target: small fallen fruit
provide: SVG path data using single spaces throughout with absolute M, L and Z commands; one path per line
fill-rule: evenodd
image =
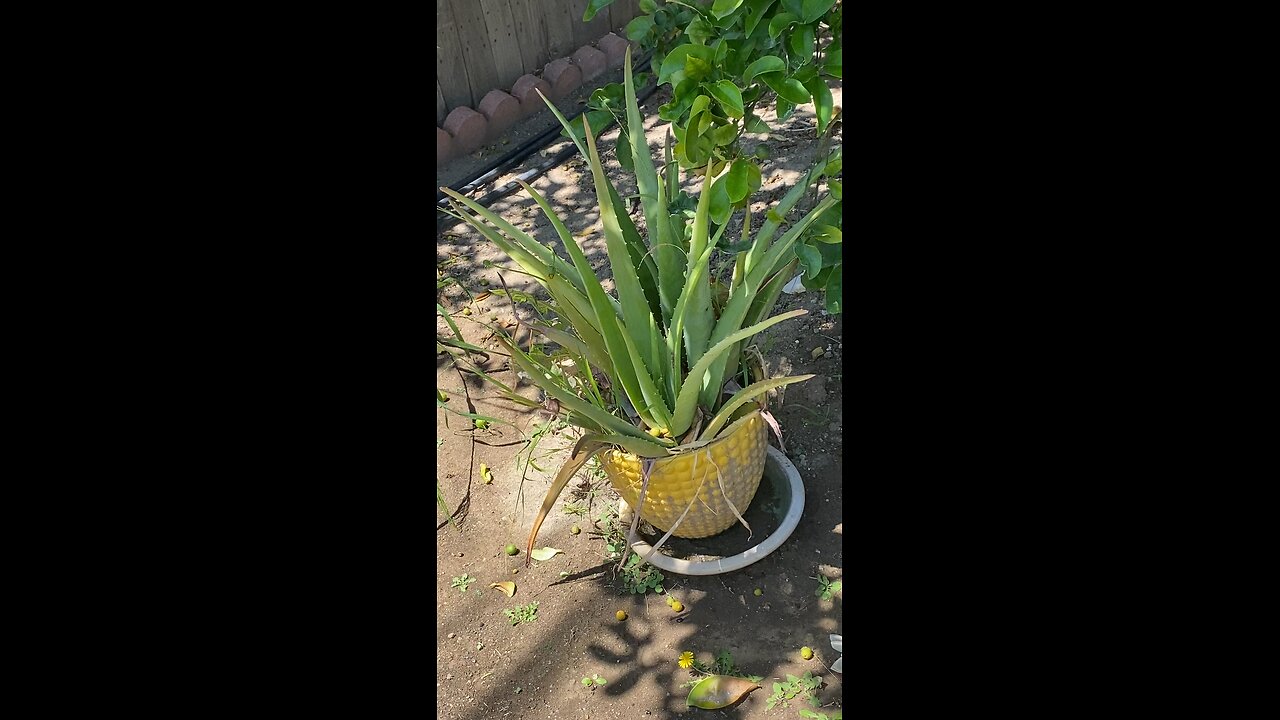
M 519 550 L 516 546 L 512 544 L 508 544 L 504 549 L 505 554 L 509 556 L 513 556 L 518 554 Z
M 472 315 L 471 314 L 471 310 L 469 307 L 465 307 L 462 312 L 463 312 L 463 315 L 468 316 Z
M 757 597 L 762 595 L 762 591 L 759 587 L 752 592 Z
M 813 655 L 812 649 L 806 646 L 802 647 L 800 653 L 802 658 L 806 660 L 812 659 Z
M 624 621 L 627 617 L 627 612 L 620 610 L 616 612 L 615 616 L 618 621 Z
M 670 604 L 672 610 L 677 613 L 681 612 L 685 608 L 680 601 L 675 601 Z
M 570 533 L 574 535 L 577 535 L 581 533 L 581 528 L 576 524 L 571 527 Z

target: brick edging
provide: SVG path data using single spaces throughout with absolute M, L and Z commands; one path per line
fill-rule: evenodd
M 545 110 L 546 106 L 535 90 L 539 90 L 555 102 L 579 89 L 585 81 L 593 80 L 605 72 L 623 65 L 627 47 L 638 48 L 611 31 L 593 44 L 582 46 L 568 57 L 554 59 L 546 64 L 539 75 L 525 74 L 516 80 L 509 92 L 494 90 L 486 94 L 477 109 L 461 106 L 454 108 L 437 129 L 437 167 L 457 157 L 467 154 L 496 139 L 519 120 Z

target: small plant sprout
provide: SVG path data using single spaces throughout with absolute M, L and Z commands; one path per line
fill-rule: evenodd
M 824 684 L 821 676 L 813 676 L 810 672 L 806 672 L 803 676 L 798 678 L 793 675 L 787 675 L 787 682 L 783 683 L 776 682 L 772 684 L 773 694 L 766 700 L 766 709 L 771 711 L 776 705 L 786 706 L 790 700 L 802 699 L 813 707 L 820 707 L 816 692 Z
M 601 677 L 597 674 L 593 673 L 591 677 L 583 677 L 581 680 L 581 684 L 594 690 L 598 686 L 602 686 L 607 683 L 607 680 Z
M 538 602 L 535 601 L 523 606 L 519 606 L 513 609 L 504 610 L 503 613 L 510 621 L 513 626 L 523 623 L 530 623 L 536 620 Z
M 476 578 L 473 578 L 464 573 L 464 575 L 460 577 L 452 577 L 451 587 L 457 588 L 464 593 L 466 592 L 470 584 L 476 582 Z
M 835 594 L 840 592 L 843 582 L 839 580 L 833 581 L 820 573 L 818 577 L 812 578 L 819 581 L 819 588 L 815 591 L 815 595 L 826 601 L 832 600 Z

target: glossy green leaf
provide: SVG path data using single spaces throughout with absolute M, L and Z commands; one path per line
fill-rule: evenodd
M 749 184 L 748 179 L 750 162 L 742 159 L 734 160 L 725 178 L 725 186 L 730 202 L 736 205 L 746 197 L 749 191 Z
M 743 24 L 744 34 L 748 37 L 752 35 L 756 27 L 765 15 L 765 12 L 776 0 L 747 0 L 746 5 L 746 16 Z
M 804 85 L 810 92 L 814 102 L 817 119 L 817 132 L 820 136 L 825 132 L 832 116 L 834 107 L 832 94 L 822 78 L 815 77 Z
M 753 690 L 761 688 L 758 684 L 744 678 L 725 675 L 712 675 L 703 678 L 691 689 L 687 698 L 687 706 L 712 710 L 726 707 L 736 702 Z
M 704 59 L 695 55 L 691 54 L 685 58 L 684 77 L 695 80 L 701 80 L 711 74 L 713 67 L 713 61 L 710 59 Z
M 798 20 L 797 16 L 788 12 L 784 12 L 776 15 L 771 19 L 768 28 L 768 32 L 770 37 L 776 38 L 791 24 Z
M 700 45 L 708 45 L 707 40 L 715 35 L 716 31 L 708 21 L 700 17 L 690 22 L 686 29 L 686 33 L 693 42 Z
M 655 0 L 639 0 L 639 8 L 642 13 L 651 14 L 658 8 Z
M 726 17 L 736 11 L 742 4 L 744 0 L 715 0 L 712 6 L 711 11 L 712 15 L 718 18 Z
M 621 141 L 616 144 L 615 153 L 617 161 L 622 168 L 630 172 L 634 172 L 634 164 L 631 147 L 628 142 Z
M 824 68 L 827 73 L 838 78 L 842 78 L 842 52 L 840 47 L 829 48 L 824 63 Z
M 811 24 L 806 24 L 794 29 L 788 36 L 789 47 L 795 56 L 803 57 L 811 57 L 815 51 L 814 38 L 814 26 Z
M 801 18 L 802 22 L 811 23 L 819 19 L 829 11 L 835 5 L 835 0 L 803 0 L 802 5 Z
M 832 314 L 838 314 L 842 312 L 842 265 L 838 265 L 833 268 L 833 273 L 825 288 L 825 298 L 827 311 Z
M 801 83 L 791 78 L 783 79 L 780 75 L 771 73 L 761 76 L 765 83 L 776 92 L 780 98 L 796 105 L 804 104 L 810 101 L 810 93 Z
M 822 258 L 820 253 L 815 247 L 805 244 L 797 244 L 794 249 L 796 255 L 800 260 L 801 264 L 805 269 L 806 276 L 811 278 L 816 276 L 821 269 L 822 263 Z
M 716 99 L 729 117 L 742 118 L 744 109 L 741 92 L 738 87 L 726 79 L 706 86 L 711 95 Z
M 711 220 L 719 226 L 725 225 L 732 212 L 732 203 L 727 188 L 727 173 L 715 181 L 712 186 L 709 210 Z
M 812 237 L 819 242 L 833 244 L 842 242 L 842 232 L 840 228 L 827 225 L 816 225 L 815 232 Z
M 674 49 L 664 57 L 659 73 L 658 84 L 670 83 L 673 75 L 684 72 L 687 58 L 691 56 L 709 62 L 715 52 L 709 47 L 704 45 L 690 44 L 685 44 Z
M 652 16 L 648 15 L 640 15 L 631 20 L 626 26 L 624 31 L 627 38 L 632 41 L 637 42 L 643 42 L 653 28 L 654 24 L 654 20 Z
M 789 101 L 781 97 L 777 97 L 775 104 L 775 111 L 779 122 L 784 121 L 789 118 L 796 108 L 796 104 Z
M 752 113 L 747 119 L 745 125 L 745 132 L 755 134 L 769 134 L 770 130 L 769 126 L 756 114 Z
M 769 73 L 779 73 L 785 71 L 786 67 L 786 63 L 779 57 L 772 55 L 766 55 L 752 62 L 743 73 L 743 85 L 749 84 L 758 76 Z
M 730 144 L 738 137 L 737 129 L 734 125 L 728 124 L 716 126 L 712 131 L 710 137 L 712 144 L 717 147 L 722 147 Z
M 596 14 L 602 9 L 612 4 L 616 0 L 589 0 L 583 18 L 583 22 L 590 22 Z
M 834 197 L 838 200 L 842 199 L 842 182 L 832 180 L 829 184 L 830 191 L 833 197 Z

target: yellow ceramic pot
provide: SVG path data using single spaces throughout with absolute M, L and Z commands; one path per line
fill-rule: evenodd
M 688 512 L 673 535 L 685 538 L 704 538 L 723 532 L 738 521 L 729 501 L 743 515 L 756 494 L 763 474 L 767 450 L 767 426 L 757 409 L 731 424 L 714 442 L 655 461 L 641 513 L 642 518 L 663 532 L 669 531 L 688 507 Z M 614 449 L 602 453 L 602 465 L 613 486 L 631 508 L 641 508 L 639 497 L 643 482 L 641 458 L 631 453 Z

